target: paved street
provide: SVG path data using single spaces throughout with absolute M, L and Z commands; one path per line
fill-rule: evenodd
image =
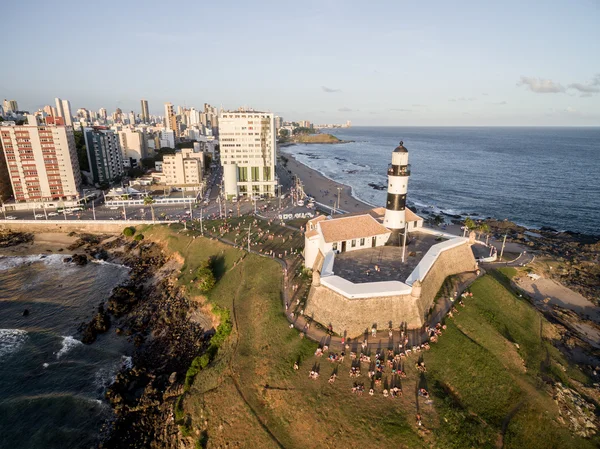
M 206 192 L 210 191 L 207 201 L 192 206 L 179 204 L 153 205 L 156 221 L 191 218 L 199 220 L 201 216 L 206 219 L 216 219 L 227 214 L 233 216 L 251 214 L 255 212 L 268 218 L 275 218 L 280 214 L 292 214 L 314 212 L 306 207 L 294 206 L 289 194 L 290 190 L 291 180 L 287 178 L 282 183 L 281 193 L 286 195 L 285 199 L 272 198 L 255 202 L 248 198 L 243 198 L 238 202 L 224 201 L 220 203 L 217 199 L 220 190 L 221 178 L 221 171 L 218 167 L 214 173 L 208 177 Z M 105 206 L 102 199 L 97 199 L 93 208 L 90 202 L 85 210 L 69 213 L 58 213 L 56 209 L 47 209 L 45 215 L 43 209 L 19 211 L 7 211 L 6 216 L 21 220 L 94 220 L 112 220 L 135 220 L 152 220 L 151 206 Z M 4 215 L 0 214 L 0 219 L 4 219 Z

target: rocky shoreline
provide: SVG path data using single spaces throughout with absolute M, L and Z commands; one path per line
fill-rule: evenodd
M 87 344 L 93 344 L 99 334 L 112 331 L 132 341 L 135 347 L 131 367 L 118 373 L 114 382 L 107 390 L 106 395 L 116 417 L 102 429 L 98 448 L 141 448 L 156 447 L 165 448 L 178 447 L 178 427 L 173 417 L 174 403 L 183 391 L 183 384 L 186 372 L 194 358 L 203 353 L 212 334 L 212 329 L 203 329 L 197 321 L 189 319 L 190 312 L 197 309 L 198 305 L 186 297 L 177 283 L 181 264 L 166 256 L 159 244 L 152 242 L 138 242 L 121 236 L 109 238 L 91 235 L 82 235 L 75 245 L 68 249 L 77 252 L 69 262 L 84 264 L 90 259 L 99 259 L 121 264 L 130 268 L 130 279 L 115 289 L 106 303 L 99 304 L 97 312 L 91 320 L 80 327 L 81 341 Z

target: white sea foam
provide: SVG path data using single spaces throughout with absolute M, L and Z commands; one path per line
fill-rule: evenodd
M 61 349 L 56 353 L 57 357 L 57 359 L 59 359 L 64 355 L 68 353 L 71 349 L 77 346 L 82 345 L 82 342 L 76 339 L 71 336 L 63 336 L 62 345 Z
M 130 370 L 133 366 L 132 356 L 122 356 L 121 361 L 121 365 L 122 369 L 126 370 Z
M 114 266 L 127 269 L 128 271 L 132 269 L 126 265 L 114 263 L 99 259 L 94 259 L 90 262 L 100 265 L 105 265 Z
M 95 374 L 94 384 L 98 390 L 104 392 L 108 387 L 114 383 L 116 379 L 117 373 L 123 370 L 128 370 L 132 368 L 133 364 L 132 357 L 123 355 L 120 360 L 114 363 L 110 366 L 99 369 Z
M 39 262 L 43 262 L 47 265 L 58 264 L 62 264 L 65 257 L 69 257 L 69 255 L 63 254 L 51 254 L 47 255 L 39 254 L 38 255 L 20 256 L 0 256 L 0 271 L 5 271 L 19 266 L 25 264 L 30 264 Z
M 15 329 L 0 329 L 0 360 L 8 356 L 13 353 L 17 352 L 24 344 L 27 339 L 27 333 L 25 330 Z

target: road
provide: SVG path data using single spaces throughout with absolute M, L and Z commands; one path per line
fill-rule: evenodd
M 249 198 L 244 198 L 237 202 L 226 201 L 218 202 L 222 175 L 222 171 L 219 166 L 207 179 L 207 192 L 203 204 L 193 204 L 191 208 L 180 204 L 153 204 L 155 218 L 157 221 L 189 218 L 198 219 L 216 219 L 224 216 L 227 210 L 229 218 L 256 212 L 268 218 L 275 218 L 280 214 L 290 214 L 314 212 L 306 207 L 298 207 L 293 205 L 289 193 L 290 184 L 289 180 L 283 181 L 284 186 L 281 193 L 286 194 L 286 198 L 280 200 L 275 198 L 253 201 Z M 152 220 L 151 206 L 114 206 L 110 207 L 104 204 L 102 199 L 96 199 L 93 206 L 89 203 L 83 211 L 68 213 L 59 213 L 54 209 L 47 209 L 45 215 L 43 209 L 19 211 L 9 211 L 5 215 L 21 220 L 126 220 Z M 0 214 L 0 219 L 4 219 L 4 215 Z

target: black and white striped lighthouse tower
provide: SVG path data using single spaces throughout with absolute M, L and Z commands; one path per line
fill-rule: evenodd
M 408 163 L 408 151 L 404 146 L 401 140 L 399 146 L 392 152 L 392 162 L 388 169 L 388 183 L 386 209 L 383 225 L 392 231 L 388 244 L 396 245 L 400 245 L 400 236 L 404 234 L 406 222 L 405 214 L 407 190 L 410 173 L 410 166 Z

